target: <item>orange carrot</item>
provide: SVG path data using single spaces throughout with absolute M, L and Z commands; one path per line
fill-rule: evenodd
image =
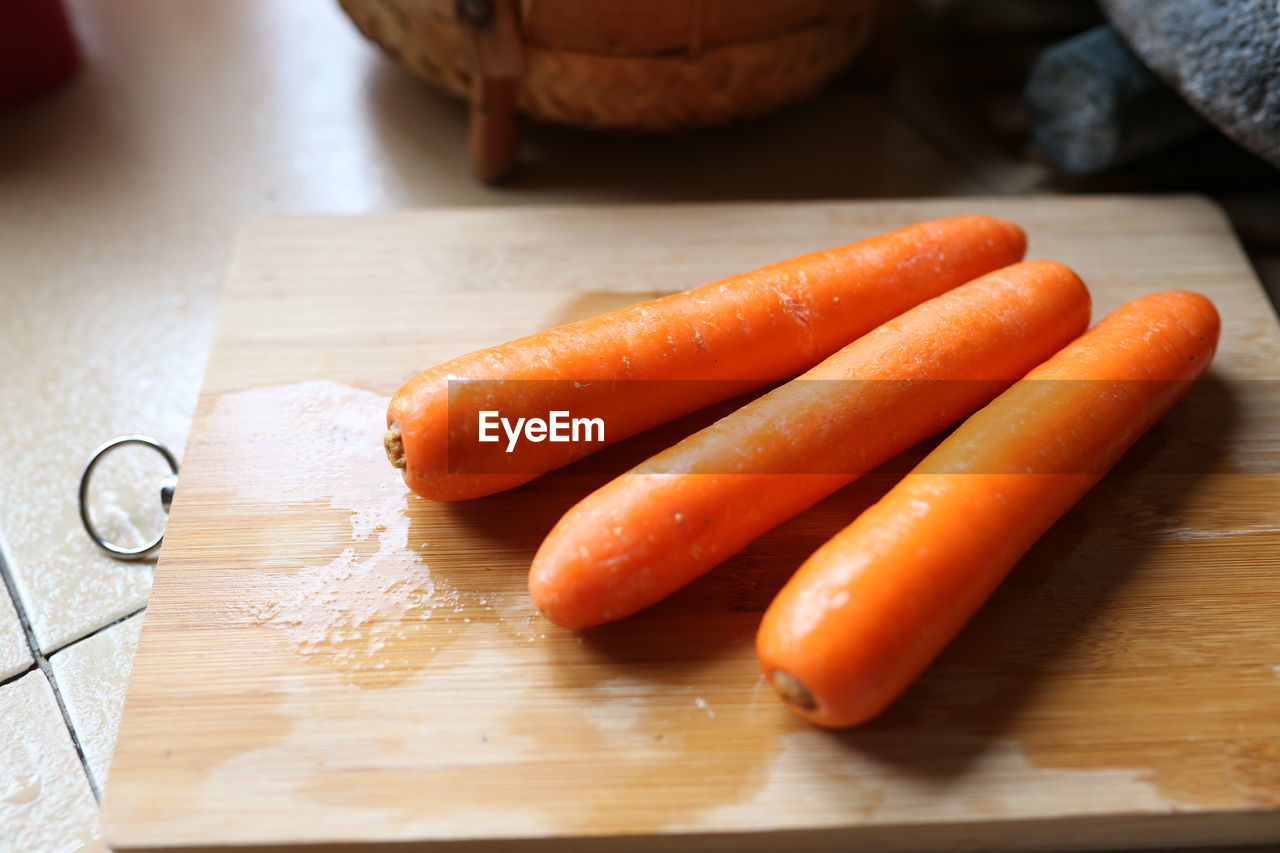
M 1026 244 L 1022 231 L 1010 222 L 983 216 L 964 216 L 916 224 L 841 248 L 819 252 L 458 357 L 415 375 L 392 397 L 384 441 L 391 464 L 403 468 L 407 485 L 420 495 L 439 501 L 472 498 L 512 488 L 613 442 L 708 405 L 798 374 L 897 314 L 984 273 L 1021 259 Z M 502 445 L 478 443 L 478 412 L 495 410 L 504 417 L 543 416 L 556 409 L 605 420 L 603 442 L 523 443 L 508 455 Z
M 806 373 L 615 479 L 574 506 L 551 531 L 533 560 L 530 585 L 534 604 L 559 626 L 584 627 L 618 618 L 653 604 L 735 553 L 751 540 L 912 445 L 972 412 L 1088 327 L 1089 296 L 1077 275 L 1051 260 L 1012 265 L 943 294 L 882 325 Z
M 1121 458 L 1122 454 L 1177 401 L 1214 356 L 1220 322 L 1212 303 L 1198 294 L 1179 291 L 1146 296 L 1119 309 L 960 426 L 881 500 L 813 554 L 779 594 L 766 613 L 758 635 L 758 654 L 765 674 L 796 713 L 823 726 L 846 727 L 874 717 L 905 689 L 965 624 L 1029 547 Z

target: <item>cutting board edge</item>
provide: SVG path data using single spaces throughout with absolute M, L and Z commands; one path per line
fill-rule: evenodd
M 376 844 L 380 850 L 440 853 L 574 853 L 607 849 L 612 853 L 629 853 L 660 848 L 665 853 L 710 853 L 714 851 L 772 851 L 790 849 L 845 851 L 850 844 L 876 845 L 875 849 L 980 849 L 1002 853 L 1036 850 L 1087 851 L 1164 847 L 1193 850 L 1199 848 L 1218 850 L 1220 846 L 1280 843 L 1280 808 L 1251 811 L 1221 810 L 1074 815 L 995 822 L 981 820 L 910 824 L 906 823 L 850 825 L 815 828 L 726 832 L 625 835 L 589 834 L 548 836 L 402 839 L 224 843 L 195 846 L 135 843 L 113 837 L 108 823 L 107 842 L 115 853 L 300 853 L 361 853 Z
M 954 208 L 957 216 L 966 208 L 1015 203 L 1051 203 L 1057 206 L 1097 207 L 1120 204 L 1137 208 L 1158 201 L 1164 211 L 1179 204 L 1203 208 L 1239 243 L 1239 238 L 1224 207 L 1209 195 L 1198 192 L 1154 193 L 1112 193 L 1069 195 L 1035 193 L 1013 196 L 995 195 L 868 198 L 754 199 L 703 201 L 679 200 L 655 202 L 610 202 L 593 205 L 569 202 L 554 202 L 535 206 L 492 204 L 444 205 L 355 212 L 328 212 L 286 211 L 261 213 L 242 220 L 235 232 L 235 246 L 239 247 L 247 236 L 275 224 L 349 220 L 407 220 L 435 215 L 483 218 L 497 214 L 526 214 L 531 211 L 552 215 L 604 210 L 617 212 L 679 210 L 732 210 L 744 208 L 845 208 L 852 211 L 874 204 L 885 208 L 905 210 L 921 206 Z M 235 271 L 235 256 L 233 252 L 224 282 L 231 280 Z

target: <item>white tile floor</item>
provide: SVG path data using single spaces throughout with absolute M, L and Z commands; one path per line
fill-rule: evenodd
M 9 595 L 1 595 L 0 600 L 0 683 L 30 668 L 32 659 L 26 636 Z
M 526 127 L 523 142 L 526 167 L 513 185 L 495 189 L 472 182 L 465 161 L 465 111 L 396 71 L 357 35 L 333 2 L 295 0 L 67 0 L 86 59 L 81 75 L 57 94 L 0 115 L 0 162 L 7 166 L 0 201 L 0 365 L 4 365 L 5 403 L 0 409 L 0 530 L 6 583 L 0 596 L 0 852 L 102 849 L 95 795 L 107 782 L 115 729 L 152 576 L 149 563 L 116 563 L 95 551 L 81 530 L 74 506 L 75 484 L 85 457 L 103 439 L 124 432 L 146 431 L 182 448 L 212 332 L 217 292 L 240 220 L 271 211 L 357 211 L 430 205 L 792 198 L 849 198 L 1016 192 L 1040 185 L 1039 170 L 1021 161 L 996 161 L 936 143 L 945 134 L 903 106 L 913 102 L 908 83 L 884 94 L 841 80 L 816 99 L 765 121 L 687 136 L 641 138 Z M 151 501 L 156 474 L 141 461 L 119 473 L 136 491 L 113 496 L 120 505 Z
M 101 791 L 106 783 L 134 650 L 142 627 L 143 614 L 136 614 L 54 654 L 50 660 L 66 710 L 97 788 Z
M 0 851 L 78 851 L 85 853 L 106 849 L 99 823 L 97 805 L 45 674 L 37 669 L 0 688 L 0 748 Z

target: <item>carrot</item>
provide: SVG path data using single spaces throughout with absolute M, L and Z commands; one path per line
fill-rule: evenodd
M 961 425 L 892 490 L 811 556 L 778 595 L 764 616 L 757 642 L 761 666 L 779 694 L 801 716 L 825 726 L 846 727 L 874 717 L 905 689 L 965 624 L 1029 547 L 1121 458 L 1122 454 L 1180 398 L 1213 358 L 1220 324 L 1212 302 L 1197 294 L 1177 291 L 1146 296 L 1122 307 Z
M 577 628 L 616 619 L 653 604 L 738 551 L 751 540 L 907 448 L 978 408 L 1088 327 L 1089 296 L 1077 275 L 1051 260 L 1012 265 L 930 300 L 877 328 L 806 373 L 650 459 L 596 491 L 568 511 L 543 542 L 532 564 L 530 586 L 534 604 L 559 626 Z
M 1026 239 L 1016 224 L 984 216 L 963 216 L 916 224 L 840 248 L 815 253 L 458 357 L 415 375 L 391 399 L 384 442 L 391 464 L 404 469 L 405 482 L 418 494 L 436 500 L 468 499 L 512 488 L 611 443 L 703 407 L 799 373 L 897 314 L 986 272 L 1021 259 Z M 555 409 L 603 419 L 607 427 L 601 442 L 525 442 L 508 455 L 502 445 L 478 443 L 478 413 L 490 409 L 508 418 L 544 416 Z

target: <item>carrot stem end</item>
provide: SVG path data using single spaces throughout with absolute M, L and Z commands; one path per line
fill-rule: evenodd
M 813 711 L 817 709 L 817 704 L 811 692 L 793 676 L 784 670 L 776 669 L 772 674 L 771 681 L 775 690 L 784 701 L 802 710 Z
M 387 457 L 393 467 L 400 469 L 406 469 L 404 445 L 399 425 L 393 420 L 384 434 L 383 442 Z

